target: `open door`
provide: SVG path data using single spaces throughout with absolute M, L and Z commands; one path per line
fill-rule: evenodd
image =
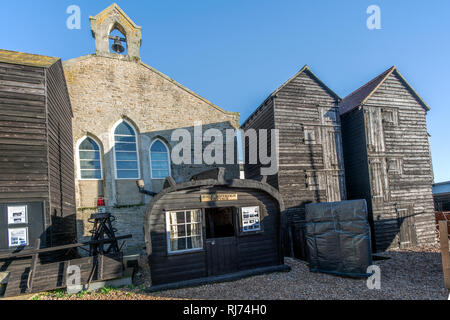
M 237 242 L 236 210 L 231 207 L 226 208 L 209 208 L 205 209 L 206 244 L 208 271 L 209 276 L 224 274 L 238 271 Z

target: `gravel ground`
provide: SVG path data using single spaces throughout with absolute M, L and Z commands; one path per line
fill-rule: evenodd
M 275 273 L 247 278 L 236 281 L 168 291 L 146 294 L 140 289 L 124 289 L 116 290 L 103 294 L 86 294 L 81 297 L 58 297 L 64 299 L 101 300 L 148 300 L 179 299 L 240 300 L 257 299 L 268 300 L 272 299 L 307 300 L 362 299 L 366 300 L 391 299 L 413 300 L 420 299 L 438 299 L 443 300 L 448 298 L 448 293 L 444 286 L 439 246 L 417 247 L 405 250 L 392 250 L 382 255 L 391 258 L 387 260 L 379 260 L 374 263 L 381 268 L 381 290 L 368 290 L 365 279 L 357 279 L 310 272 L 307 263 L 287 257 L 284 262 L 291 267 L 293 271 L 282 273 Z M 149 271 L 145 264 L 141 262 L 142 267 L 137 275 L 136 281 L 143 287 L 150 285 Z M 59 299 L 55 294 L 40 296 L 40 300 Z

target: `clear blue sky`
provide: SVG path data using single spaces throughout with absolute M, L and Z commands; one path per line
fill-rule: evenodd
M 428 130 L 431 135 L 432 156 L 436 182 L 450 180 L 450 111 L 448 95 L 450 90 L 450 0 L 425 1 L 387 0 L 304 1 L 278 0 L 157 0 L 117 0 L 118 5 L 143 29 L 142 60 L 226 110 L 240 112 L 242 123 L 266 96 L 306 64 L 335 92 L 344 97 L 394 64 L 432 109 L 428 116 Z M 3 32 L 0 39 L 0 48 L 60 57 L 65 60 L 95 52 L 94 42 L 90 32 L 89 16 L 96 14 L 114 2 L 101 0 L 89 1 L 84 0 L 10 1 L 3 0 L 0 9 L 0 28 Z M 73 4 L 78 5 L 83 13 L 81 30 L 66 29 L 66 8 Z M 374 4 L 381 8 L 381 30 L 367 30 L 367 7 Z

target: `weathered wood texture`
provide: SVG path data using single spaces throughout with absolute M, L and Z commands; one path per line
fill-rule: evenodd
M 254 181 L 236 180 L 222 185 L 216 180 L 209 179 L 182 184 L 164 190 L 154 198 L 147 209 L 145 227 L 146 244 L 150 264 L 152 281 L 154 285 L 204 277 L 216 271 L 217 267 L 225 257 L 234 257 L 236 271 L 268 266 L 283 264 L 283 257 L 281 253 L 280 228 L 280 205 L 281 199 L 274 198 L 273 194 L 278 194 L 275 189 Z M 188 253 L 168 254 L 166 223 L 166 212 L 178 210 L 216 208 L 227 208 L 232 207 L 236 209 L 247 206 L 259 206 L 261 210 L 261 220 L 262 232 L 244 235 L 237 232 L 230 245 L 235 245 L 235 250 L 222 257 L 208 256 L 205 219 L 203 219 L 203 250 Z M 239 200 L 231 201 L 201 202 L 201 194 L 230 193 L 237 194 Z M 261 187 L 267 188 L 265 192 Z
M 268 183 L 279 189 L 285 203 L 289 225 L 294 233 L 299 233 L 298 242 L 303 240 L 302 234 L 304 219 L 304 205 L 311 202 L 322 202 L 339 201 L 345 199 L 345 181 L 340 119 L 337 104 L 339 98 L 334 94 L 307 68 L 290 80 L 279 89 L 258 108 L 242 126 L 243 130 L 256 129 L 279 129 L 279 167 L 278 174 L 268 177 Z M 246 163 L 245 168 L 246 179 L 256 179 L 260 174 L 261 165 L 250 165 Z M 246 154 L 253 151 L 247 140 L 244 145 Z M 294 255 L 304 259 L 304 253 L 298 252 Z M 297 249 L 302 251 L 303 244 Z
M 60 60 L 47 70 L 47 121 L 49 181 L 49 191 L 51 213 L 52 237 L 52 245 L 59 245 L 72 242 L 76 240 L 76 219 L 75 196 L 74 167 L 72 128 L 72 112 L 61 62 Z
M 48 246 L 72 242 L 75 238 L 75 216 L 72 126 L 71 122 L 72 116 L 71 107 L 60 60 L 54 59 L 43 59 L 43 61 L 52 61 L 50 65 L 32 66 L 34 62 L 28 63 L 37 56 L 2 51 L 0 59 L 0 203 L 22 203 L 39 202 L 44 203 L 44 225 L 45 235 L 41 239 L 45 240 L 41 245 Z M 18 56 L 21 57 L 17 64 L 3 62 Z M 20 61 L 29 61 L 22 66 Z M 30 246 L 35 239 L 30 239 Z
M 120 253 L 111 255 L 88 257 L 57 262 L 46 263 L 38 259 L 35 266 L 25 263 L 19 264 L 11 271 L 5 294 L 5 297 L 17 296 L 26 293 L 33 293 L 63 288 L 67 288 L 67 271 L 69 266 L 76 266 L 80 268 L 80 285 L 88 284 L 91 281 L 107 280 L 119 278 L 123 275 L 123 255 Z
M 383 251 L 388 248 L 413 246 L 411 245 L 435 242 L 435 229 L 432 190 L 433 176 L 429 143 L 426 125 L 426 110 L 421 102 L 395 70 L 384 81 L 370 96 L 360 110 L 356 109 L 342 115 L 344 155 L 349 199 L 366 198 L 373 221 L 373 229 L 377 251 Z
M 448 229 L 449 225 L 447 221 L 440 221 L 439 225 L 440 235 L 440 239 L 441 251 L 443 271 L 444 277 L 444 281 L 446 288 L 450 290 L 450 263 L 449 240 L 449 236 Z

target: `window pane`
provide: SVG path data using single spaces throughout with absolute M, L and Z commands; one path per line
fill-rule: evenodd
M 99 160 L 100 158 L 100 152 L 98 151 L 80 151 L 79 154 L 79 158 L 82 160 Z
M 202 248 L 202 241 L 201 236 L 191 237 L 192 243 L 192 248 L 194 248 L 199 249 L 197 248 Z
M 101 168 L 100 161 L 91 161 L 81 160 L 80 163 L 80 168 L 83 169 L 99 169 Z
M 185 212 L 183 211 L 181 212 L 177 212 L 177 224 L 185 223 Z
M 137 153 L 135 152 L 116 152 L 116 160 L 120 161 L 123 160 L 132 160 L 137 161 Z
M 139 177 L 138 170 L 117 170 L 117 178 L 122 179 L 138 179 Z
M 115 131 L 115 134 L 120 135 L 128 135 L 133 136 L 135 135 L 133 129 L 125 122 L 123 122 L 119 125 L 118 125 Z
M 152 168 L 155 169 L 159 170 L 163 169 L 168 170 L 168 163 L 165 161 L 152 161 Z
M 80 143 L 79 150 L 87 150 L 98 151 L 99 149 L 98 145 L 97 144 L 94 140 L 90 138 L 86 138 L 81 144 Z
M 186 236 L 191 236 L 191 226 L 192 228 L 191 224 L 186 224 Z
M 164 144 L 160 141 L 155 141 L 157 142 L 154 142 L 151 148 L 151 152 L 162 152 L 167 153 L 167 149 Z
M 134 143 L 116 143 L 115 146 L 115 150 L 118 151 L 136 151 L 136 144 Z
M 116 135 L 115 137 L 115 141 L 118 142 L 136 142 L 136 140 L 134 136 L 118 136 Z
M 117 161 L 116 166 L 116 168 L 120 170 L 121 169 L 138 169 L 138 165 L 136 161 Z
M 158 160 L 161 161 L 167 161 L 168 159 L 168 154 L 166 153 L 153 153 L 152 151 L 151 157 L 152 161 Z
M 81 175 L 81 179 L 101 179 L 101 171 L 99 170 L 81 170 L 80 175 Z
M 201 233 L 201 225 L 199 224 L 192 224 L 191 227 L 191 231 L 190 235 L 195 236 L 199 236 Z
M 181 238 L 179 239 L 178 240 L 178 250 L 186 250 L 186 238 Z
M 192 238 L 186 238 L 186 248 L 188 249 L 192 249 L 193 247 Z
M 163 179 L 169 176 L 169 171 L 167 170 L 152 170 L 152 178 L 155 179 Z

